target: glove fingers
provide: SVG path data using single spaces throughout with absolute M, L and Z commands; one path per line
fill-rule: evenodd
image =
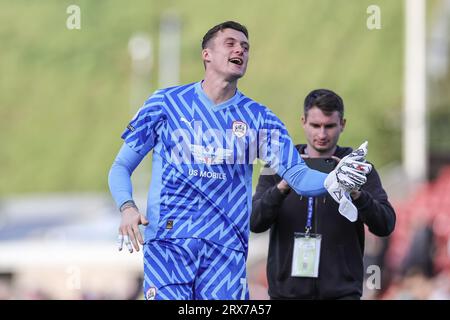
M 363 143 L 358 149 L 355 150 L 350 154 L 353 155 L 354 157 L 358 157 L 357 156 L 365 158 L 367 155 L 367 145 L 368 145 L 367 141 Z
M 369 173 L 371 171 L 372 165 L 366 162 L 365 158 L 363 157 L 354 157 L 346 156 L 339 162 L 335 169 L 338 169 L 345 166 L 353 167 L 357 169 L 360 168 L 359 170 L 364 172 L 368 172 Z
M 351 167 L 357 170 L 366 173 L 364 174 L 370 173 L 371 169 L 372 171 L 372 166 L 370 163 L 359 161 L 355 161 L 351 160 L 347 162 L 346 162 L 344 166 Z
M 339 170 L 352 170 L 360 173 L 366 175 L 370 173 L 372 169 L 372 165 L 371 165 L 367 163 L 355 161 L 350 162 L 346 163 L 339 168 Z
M 367 179 L 364 173 L 361 172 L 352 168 L 346 167 L 342 167 L 339 171 L 340 174 L 348 175 L 350 179 L 351 178 L 354 179 L 354 180 L 366 182 L 367 180 Z
M 356 184 L 355 180 L 350 177 L 346 174 L 340 173 L 337 174 L 337 179 L 340 185 L 344 186 L 346 189 L 350 190 L 355 189 L 357 184 Z
M 367 179 L 365 176 L 363 176 L 349 172 L 348 175 L 349 179 L 353 181 L 355 184 L 356 185 L 360 187 L 361 186 L 366 183 Z
M 348 190 L 358 189 L 363 185 L 365 184 L 367 180 L 366 176 L 359 173 L 355 171 L 349 170 L 347 171 L 341 171 L 337 173 L 337 178 L 338 182 L 342 185 Z

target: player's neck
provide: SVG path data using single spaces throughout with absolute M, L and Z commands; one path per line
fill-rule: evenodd
M 210 77 L 205 73 L 205 78 L 203 82 L 202 81 L 202 86 L 203 90 L 210 100 L 216 105 L 226 101 L 233 97 L 235 95 L 237 87 L 237 80 L 231 82 L 216 78 Z
M 307 155 L 312 158 L 323 157 L 329 157 L 333 156 L 335 152 L 337 147 L 336 146 L 333 148 L 327 151 L 323 152 L 321 152 L 315 149 L 308 144 L 307 145 L 304 151 L 306 155 Z

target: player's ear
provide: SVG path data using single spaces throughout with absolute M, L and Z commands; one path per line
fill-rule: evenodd
M 344 118 L 342 119 L 341 120 L 341 132 L 343 132 L 345 128 L 346 123 L 346 119 Z
M 306 124 L 306 116 L 304 115 L 302 115 L 301 120 L 301 121 L 303 128 Z
M 206 62 L 210 62 L 210 53 L 208 48 L 206 48 L 202 50 L 202 59 L 206 64 Z

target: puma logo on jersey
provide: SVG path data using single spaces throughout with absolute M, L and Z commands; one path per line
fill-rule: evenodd
M 190 121 L 189 122 L 186 118 L 182 117 L 181 116 L 180 121 L 186 124 L 189 128 L 193 129 L 192 124 L 192 123 L 194 120 L 194 119 Z

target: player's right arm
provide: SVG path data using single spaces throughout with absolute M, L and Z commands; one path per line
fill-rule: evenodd
M 142 244 L 144 243 L 143 239 L 138 227 L 139 224 L 149 224 L 144 214 L 141 214 L 134 204 L 132 192 L 131 174 L 150 150 L 151 151 L 158 141 L 160 130 L 167 118 L 164 112 L 162 100 L 162 95 L 157 92 L 149 98 L 133 118 L 128 125 L 122 136 L 124 143 L 115 159 L 110 171 L 108 180 L 111 194 L 122 214 L 121 224 L 119 230 L 118 242 L 119 250 L 121 250 L 124 242 L 127 246 L 129 251 L 134 252 L 131 243 L 138 252 L 139 248 L 138 242 Z

